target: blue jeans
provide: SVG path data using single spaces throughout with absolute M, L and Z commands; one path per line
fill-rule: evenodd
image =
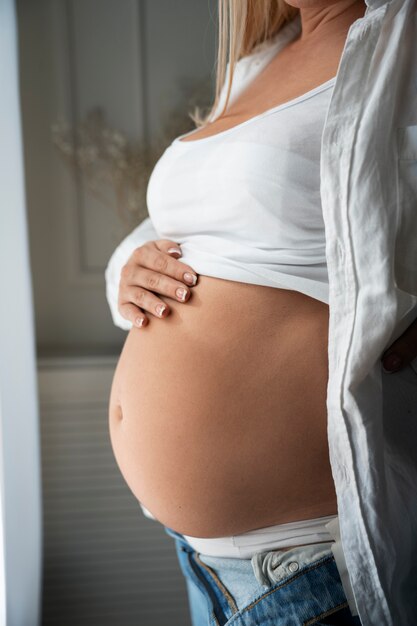
M 179 564 L 186 581 L 190 612 L 193 626 L 322 626 L 361 626 L 360 618 L 351 613 L 331 548 L 331 541 L 293 548 L 287 551 L 278 550 L 258 553 L 250 559 L 215 557 L 198 554 L 190 545 L 183 536 L 170 528 L 164 527 L 166 533 L 174 538 Z

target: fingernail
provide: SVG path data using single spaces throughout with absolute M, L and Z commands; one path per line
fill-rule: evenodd
M 391 353 L 391 354 L 384 358 L 382 362 L 383 368 L 387 373 L 390 373 L 396 371 L 401 367 L 402 363 L 402 359 L 397 354 L 393 353 Z
M 145 321 L 145 319 L 143 318 L 139 318 L 138 316 L 135 321 L 136 326 L 141 327 L 144 325 Z
M 156 307 L 156 311 L 159 316 L 163 316 L 162 315 L 166 308 L 166 305 L 160 304 L 159 303 Z
M 195 285 L 197 281 L 197 276 L 193 274 L 186 272 L 183 276 L 185 282 L 189 283 L 191 285 Z
M 176 290 L 176 294 L 180 300 L 184 301 L 187 295 L 187 290 L 186 290 L 183 288 L 179 288 Z
M 176 248 L 170 248 L 166 251 L 170 254 L 178 254 L 180 257 L 182 254 L 182 253 L 180 249 Z

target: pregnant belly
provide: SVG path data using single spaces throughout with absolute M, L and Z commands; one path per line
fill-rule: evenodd
M 183 534 L 198 537 L 228 536 L 271 525 L 337 513 L 336 495 L 329 462 L 326 413 L 328 306 L 297 292 L 201 276 L 185 305 L 166 298 L 172 313 L 165 319 L 151 318 L 145 329 L 132 328 L 127 337 L 114 376 L 110 399 L 109 420 L 111 443 L 119 468 L 134 495 L 163 524 Z

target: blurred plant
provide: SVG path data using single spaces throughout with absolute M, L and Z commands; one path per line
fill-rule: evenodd
M 146 204 L 146 194 L 148 182 L 153 169 L 166 147 L 179 135 L 192 130 L 195 126 L 188 113 L 198 102 L 209 101 L 211 94 L 210 81 L 204 80 L 190 88 L 190 83 L 182 83 L 182 90 L 192 94 L 182 98 L 182 105 L 169 111 L 166 122 L 150 147 L 143 142 L 130 140 L 121 132 L 107 125 L 103 108 L 98 106 L 90 110 L 84 119 L 73 129 L 61 115 L 51 126 L 52 141 L 74 176 L 82 173 L 89 190 L 100 202 L 115 209 L 121 221 L 127 226 L 141 222 L 148 214 Z

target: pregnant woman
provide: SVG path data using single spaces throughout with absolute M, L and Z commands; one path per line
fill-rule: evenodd
M 326 261 L 326 235 L 321 206 L 320 154 L 322 133 L 349 27 L 366 13 L 363 0 L 219 1 L 219 89 L 211 114 L 193 131 L 174 139 L 152 172 L 147 195 L 149 218 L 138 228 L 134 253 L 121 245 L 111 260 L 107 273 L 122 265 L 118 302 L 119 311 L 131 324 L 116 370 L 110 397 L 110 435 L 115 456 L 125 480 L 147 514 L 160 522 L 175 540 L 181 569 L 185 576 L 194 626 L 236 624 L 243 625 L 360 624 L 339 539 L 337 498 L 329 459 L 326 398 L 328 375 L 329 288 Z M 231 92 L 225 77 L 226 28 L 238 58 L 228 62 L 226 70 L 234 70 Z

